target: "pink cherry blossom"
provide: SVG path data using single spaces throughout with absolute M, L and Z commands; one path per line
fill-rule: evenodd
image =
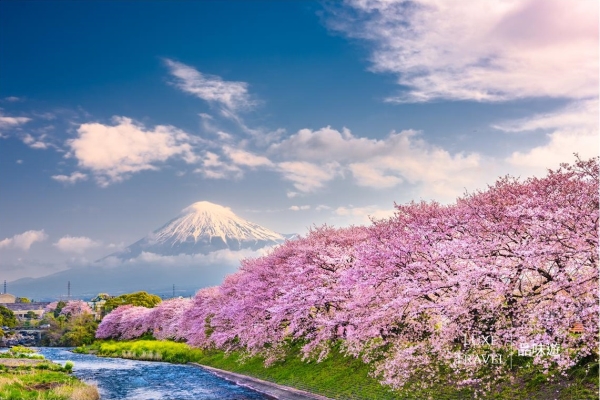
M 68 317 L 76 316 L 84 314 L 92 314 L 92 310 L 87 303 L 81 300 L 74 300 L 69 302 L 61 309 L 60 315 L 70 316 Z
M 453 368 L 459 385 L 479 384 L 501 377 L 509 363 L 494 365 L 495 373 L 486 378 L 472 378 L 483 364 L 456 362 L 463 355 L 477 356 L 477 351 L 496 351 L 508 358 L 520 343 L 532 343 L 561 350 L 558 355 L 532 354 L 533 361 L 545 369 L 552 365 L 564 371 L 589 354 L 598 355 L 598 280 L 599 160 L 578 160 L 572 165 L 564 165 L 542 177 L 522 181 L 505 176 L 485 190 L 467 194 L 450 205 L 422 202 L 397 205 L 393 218 L 375 221 L 368 227 L 335 228 L 328 226 L 312 228 L 306 236 L 287 241 L 262 257 L 244 260 L 238 272 L 227 277 L 219 287 L 200 289 L 192 300 L 176 299 L 166 301 L 153 309 L 122 305 L 104 318 L 97 332 L 97 338 L 134 338 L 151 331 L 158 339 L 184 340 L 192 346 L 246 351 L 265 356 L 267 364 L 277 359 L 288 341 L 302 341 L 304 357 L 322 360 L 338 342 L 346 353 L 370 362 L 383 383 L 400 388 L 417 373 L 434 375 L 441 364 Z M 576 322 L 585 326 L 581 335 L 569 332 Z M 488 344 L 466 344 L 466 338 L 483 338 Z

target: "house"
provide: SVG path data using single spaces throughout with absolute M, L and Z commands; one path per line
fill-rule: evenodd
M 5 304 L 16 303 L 16 296 L 13 295 L 8 293 L 4 293 L 0 294 L 0 304 Z
M 42 316 L 45 308 L 50 302 L 35 302 L 25 303 L 17 302 L 17 297 L 11 294 L 7 293 L 2 293 L 0 296 L 0 305 L 4 306 L 13 312 L 15 316 L 21 319 L 25 318 L 28 312 L 32 312 L 37 315 L 38 318 Z
M 5 307 L 9 309 L 14 313 L 16 317 L 22 319 L 26 318 L 26 316 L 30 311 L 34 313 L 39 318 L 44 314 L 44 310 L 47 305 L 51 303 L 47 302 L 42 302 L 20 303 L 16 303 L 11 303 L 1 304 Z
M 103 307 L 107 299 L 111 298 L 111 296 L 105 293 L 101 293 L 94 298 L 87 302 L 93 312 L 94 319 L 98 320 L 102 318 L 103 314 Z

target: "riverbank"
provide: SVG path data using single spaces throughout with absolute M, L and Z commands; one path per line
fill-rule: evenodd
M 267 368 L 264 367 L 264 360 L 259 357 L 245 357 L 239 353 L 233 352 L 229 354 L 219 350 L 211 350 L 207 351 L 189 347 L 185 344 L 166 341 L 138 340 L 135 341 L 99 341 L 90 346 L 79 348 L 83 352 L 90 352 L 103 356 L 178 363 L 186 363 L 191 362 L 295 388 L 334 399 L 356 400 L 361 399 L 457 399 L 473 398 L 474 394 L 470 388 L 455 388 L 449 381 L 451 377 L 442 375 L 431 378 L 433 386 L 427 390 L 419 390 L 409 387 L 399 391 L 393 391 L 382 385 L 374 378 L 369 375 L 369 366 L 354 358 L 344 356 L 335 350 L 321 363 L 301 361 L 298 348 L 293 347 L 288 348 L 285 357 Z M 590 362 L 574 369 L 566 376 L 557 377 L 552 381 L 537 369 L 524 364 L 515 369 L 515 373 L 483 397 L 496 400 L 544 400 L 549 399 L 576 400 L 597 399 L 598 387 L 598 362 Z
M 186 364 L 179 364 L 107 357 L 100 357 L 90 354 L 73 353 L 71 348 L 40 348 L 39 351 L 48 359 L 61 364 L 71 361 L 74 365 L 73 370 L 73 375 L 86 382 L 92 381 L 97 387 L 103 400 L 150 399 L 161 400 L 268 400 L 265 395 L 245 387 L 239 386 L 202 369 Z
M 320 364 L 314 361 L 306 362 L 300 359 L 299 348 L 291 347 L 284 358 L 267 368 L 264 367 L 264 360 L 260 357 L 249 357 L 237 352 L 228 353 L 218 350 L 203 350 L 190 347 L 183 343 L 178 343 L 167 341 L 137 340 L 135 341 L 98 341 L 92 345 L 80 347 L 78 351 L 89 352 L 103 356 L 152 361 L 163 361 L 175 363 L 195 363 L 255 378 L 334 399 L 381 399 L 392 400 L 405 398 L 383 386 L 375 379 L 369 375 L 369 366 L 352 357 L 345 357 L 336 350 Z
M 266 381 L 244 375 L 231 372 L 195 363 L 190 363 L 190 364 L 209 372 L 221 378 L 229 381 L 241 386 L 246 387 L 266 395 L 274 399 L 297 400 L 331 400 L 329 398 L 315 394 Z
M 94 400 L 100 399 L 97 388 L 86 384 L 71 375 L 72 364 L 61 365 L 53 363 L 40 356 L 30 353 L 22 353 L 13 352 L 0 354 L 0 399 L 5 400 Z

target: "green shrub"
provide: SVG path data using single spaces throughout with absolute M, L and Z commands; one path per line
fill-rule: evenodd
M 66 372 L 71 373 L 73 369 L 74 365 L 75 364 L 71 361 L 67 361 L 64 366 L 63 368 Z
M 11 310 L 4 306 L 0 305 L 0 326 L 7 326 L 11 328 L 14 328 L 17 324 L 17 320 L 15 315 Z

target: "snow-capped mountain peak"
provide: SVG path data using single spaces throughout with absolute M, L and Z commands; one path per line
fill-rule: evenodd
M 153 238 L 159 243 L 172 241 L 179 242 L 187 242 L 192 240 L 196 242 L 211 238 L 220 238 L 223 242 L 234 241 L 280 241 L 285 240 L 283 236 L 266 228 L 243 219 L 234 214 L 231 209 L 205 201 L 193 203 L 183 210 L 180 216 L 153 233 Z
M 229 208 L 206 201 L 201 201 L 192 204 L 181 211 L 180 215 L 142 239 L 122 251 L 111 255 L 125 259 L 134 258 L 143 252 L 153 253 L 163 255 L 192 254 L 206 254 L 213 251 L 227 249 L 232 250 L 251 249 L 255 250 L 264 247 L 276 245 L 284 241 L 287 237 L 271 230 L 246 220 L 238 216 Z

